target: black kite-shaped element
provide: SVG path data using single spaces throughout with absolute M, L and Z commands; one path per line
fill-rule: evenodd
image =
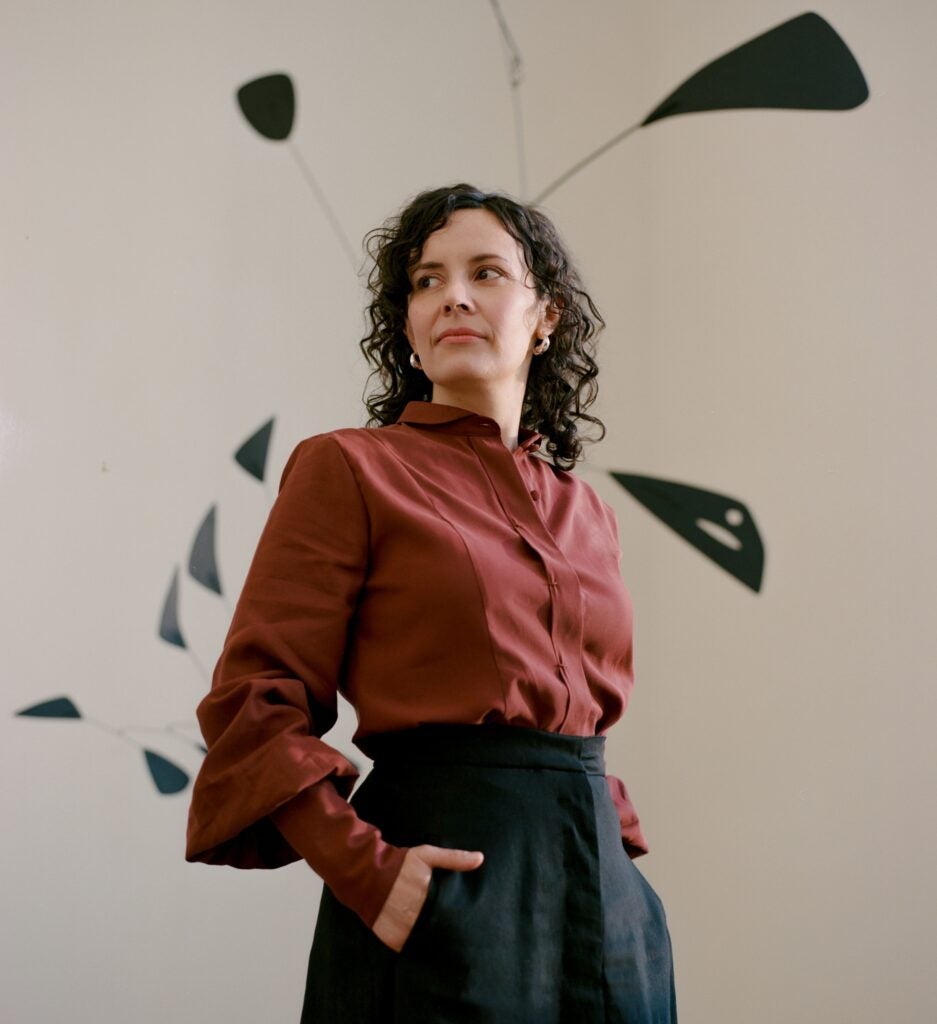
M 38 717 L 79 719 L 82 717 L 79 710 L 69 697 L 61 697 L 47 700 L 16 712 L 17 715 Z
M 658 518 L 715 563 L 755 591 L 760 591 L 764 566 L 764 548 L 753 517 L 745 504 L 735 498 L 675 482 L 639 475 L 611 472 L 610 476 Z
M 169 794 L 181 791 L 188 785 L 189 775 L 173 763 L 162 756 L 148 749 L 143 749 L 146 763 L 154 783 L 161 794 Z
M 264 481 L 270 441 L 275 418 L 271 418 L 244 442 L 236 451 L 234 457 L 236 462 L 250 474 L 260 481 Z
M 218 573 L 215 551 L 215 527 L 217 506 L 213 504 L 199 527 L 190 552 L 188 567 L 190 575 L 197 581 L 221 596 L 222 590 Z
M 169 589 L 164 600 L 158 631 L 160 638 L 183 649 L 187 646 L 180 628 L 178 610 L 179 578 L 179 570 L 177 565 L 174 569 Z

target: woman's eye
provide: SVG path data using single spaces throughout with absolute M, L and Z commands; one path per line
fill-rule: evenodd
M 479 274 L 490 273 L 499 275 L 500 271 L 493 267 L 484 267 L 479 269 Z
M 436 280 L 436 275 L 425 275 L 416 279 L 416 288 L 420 289 L 428 287 L 428 283 L 431 281 Z

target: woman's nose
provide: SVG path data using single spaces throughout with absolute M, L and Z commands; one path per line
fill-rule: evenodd
M 467 288 L 464 285 L 457 282 L 451 282 L 444 296 L 444 305 L 447 311 L 451 311 L 457 308 L 462 309 L 469 309 L 471 301 Z

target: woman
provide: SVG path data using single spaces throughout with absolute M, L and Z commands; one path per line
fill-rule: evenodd
M 633 683 L 630 598 L 621 579 L 616 514 L 571 469 L 582 452 L 577 426 L 595 395 L 594 333 L 603 323 L 548 218 L 529 206 L 463 184 L 422 193 L 370 238 L 371 331 L 361 342 L 385 389 L 368 401 L 370 425 L 314 435 L 294 448 L 249 571 L 208 693 L 197 709 L 208 752 L 193 789 L 186 857 L 190 861 L 270 868 L 304 858 L 325 881 L 310 959 L 302 1021 L 486 1022 L 671 1024 L 676 1018 L 670 939 L 661 901 L 631 860 L 648 851 L 637 816 L 622 782 L 604 773 L 604 733 L 624 712 Z M 354 741 L 376 763 L 349 801 L 358 769 L 321 738 L 334 723 L 338 690 L 354 704 L 359 718 Z M 552 461 L 535 456 L 544 438 Z

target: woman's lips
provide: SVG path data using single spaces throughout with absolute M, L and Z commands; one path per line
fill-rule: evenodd
M 460 325 L 451 327 L 444 330 L 437 338 L 437 344 L 444 341 L 466 342 L 482 338 L 482 332 L 467 325 Z

